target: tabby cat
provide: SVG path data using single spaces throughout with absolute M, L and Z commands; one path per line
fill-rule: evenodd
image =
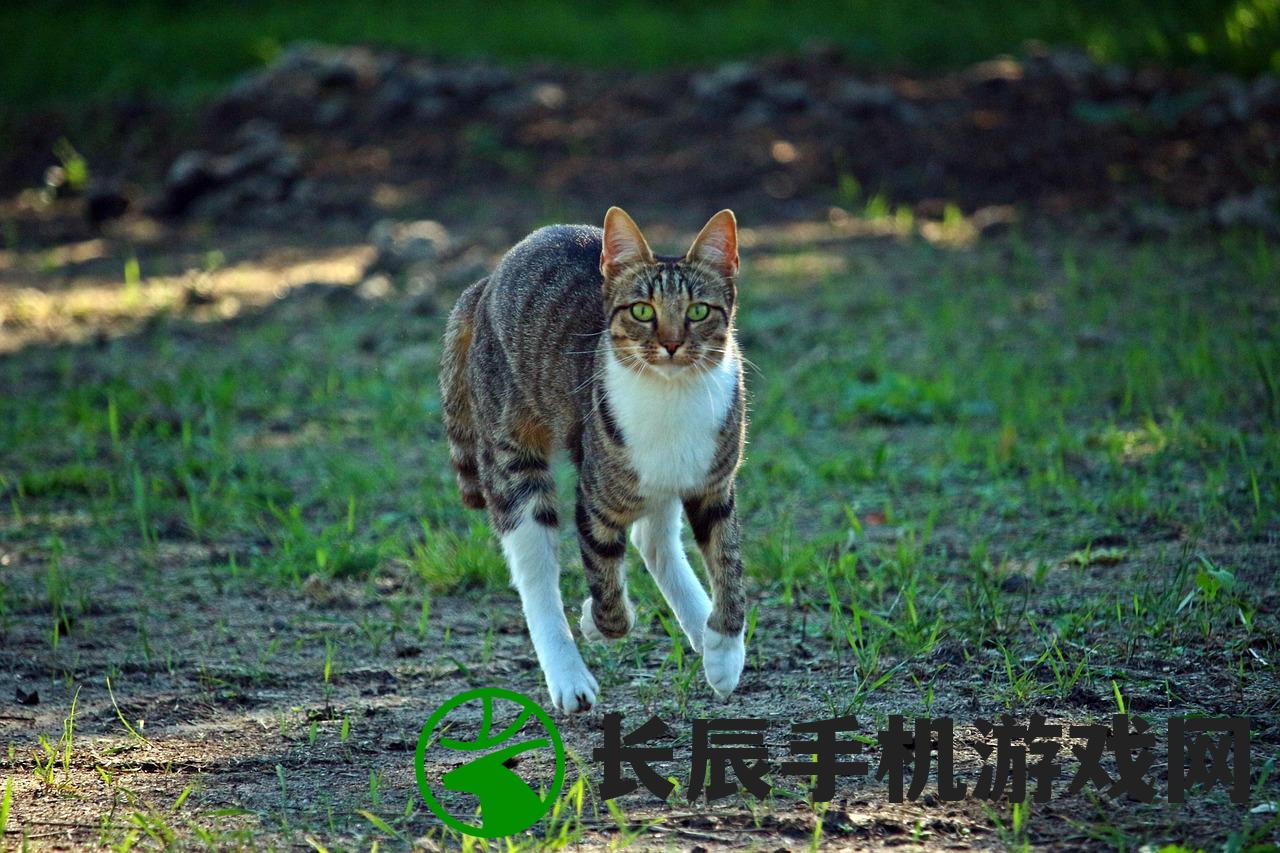
M 734 482 L 745 439 L 745 403 L 741 361 L 734 333 L 738 260 L 736 219 L 729 209 L 712 216 L 683 257 L 655 256 L 632 218 L 615 206 L 606 213 L 603 230 L 588 226 L 552 225 L 533 232 L 505 255 L 490 276 L 473 284 L 460 297 L 447 324 L 441 378 L 444 418 L 463 501 L 468 507 L 487 508 L 519 594 L 534 648 L 555 707 L 569 713 L 590 709 L 599 689 L 571 635 L 559 591 L 558 516 L 549 461 L 554 450 L 566 447 L 578 473 L 574 519 L 590 594 L 581 607 L 580 632 L 591 641 L 626 635 L 635 622 L 623 564 L 627 531 L 692 645 L 702 656 L 707 682 L 721 699 L 736 689 L 744 662 L 744 596 Z M 708 571 L 713 594 L 710 598 L 691 567 L 681 543 L 681 512 L 687 515 Z

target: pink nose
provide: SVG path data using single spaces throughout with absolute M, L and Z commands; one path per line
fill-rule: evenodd
M 682 344 L 679 340 L 675 342 L 662 342 L 662 346 L 666 349 L 669 354 L 673 357 Z

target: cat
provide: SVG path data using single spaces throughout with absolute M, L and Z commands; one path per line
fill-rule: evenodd
M 556 449 L 567 449 L 578 474 L 574 519 L 590 595 L 583 603 L 578 628 L 588 641 L 624 637 L 635 624 L 623 563 L 627 532 L 702 662 L 707 682 L 722 700 L 736 688 L 744 665 L 744 588 L 734 484 L 747 431 L 742 361 L 734 334 L 739 264 L 736 218 L 729 209 L 712 216 L 683 257 L 655 256 L 632 218 L 615 206 L 606 213 L 602 229 L 582 224 L 539 228 L 508 251 L 492 272 L 463 291 L 447 323 L 440 376 L 444 420 L 463 503 L 472 508 L 487 508 L 519 595 L 534 649 L 555 707 L 565 713 L 583 712 L 596 703 L 599 685 L 584 663 L 570 631 L 559 589 L 558 524 L 550 457 Z M 681 540 L 682 515 L 687 516 L 707 569 L 713 594 L 709 598 L 686 556 Z

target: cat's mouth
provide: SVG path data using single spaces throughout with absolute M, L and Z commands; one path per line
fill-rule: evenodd
M 713 369 L 718 361 L 716 357 L 701 351 L 691 351 L 685 346 L 672 353 L 663 347 L 651 348 L 642 345 L 620 346 L 616 341 L 613 354 L 618 365 L 638 375 L 670 381 L 676 381 L 696 376 Z
M 655 353 L 644 353 L 638 360 L 640 372 L 659 376 L 668 380 L 672 380 L 695 375 L 713 367 L 707 361 L 696 354 L 680 351 L 674 354 L 660 350 Z
M 676 362 L 669 359 L 661 358 L 663 359 L 646 360 L 646 364 L 659 375 L 668 378 L 674 378 L 685 373 L 692 368 L 692 364 Z

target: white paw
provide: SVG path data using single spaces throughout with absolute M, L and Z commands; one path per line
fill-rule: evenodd
M 602 642 L 608 639 L 600 632 L 595 623 L 592 613 L 592 598 L 589 596 L 583 601 L 579 625 L 580 631 L 585 640 L 595 642 Z
M 618 637 L 611 638 L 600 631 L 594 620 L 592 609 L 592 599 L 589 595 L 582 603 L 581 616 L 579 624 L 580 632 L 585 640 L 597 642 L 607 642 Z M 635 614 L 630 601 L 625 601 L 624 605 L 626 609 L 627 627 L 623 634 L 627 634 L 634 627 L 635 619 Z
M 599 689 L 597 681 L 583 662 L 574 648 L 572 655 L 566 654 L 556 661 L 551 661 L 543 668 L 549 693 L 553 704 L 559 711 L 570 714 L 588 711 L 595 703 Z
M 726 699 L 737 686 L 745 663 L 745 648 L 744 635 L 742 630 L 735 634 L 722 634 L 706 625 L 703 634 L 703 657 L 704 669 L 707 681 L 719 699 Z

